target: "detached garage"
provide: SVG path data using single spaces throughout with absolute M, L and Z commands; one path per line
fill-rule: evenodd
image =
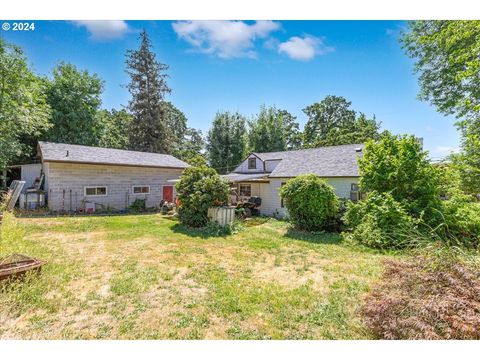
M 175 189 L 170 180 L 177 179 L 188 164 L 170 155 L 75 145 L 45 142 L 39 142 L 38 151 L 41 162 L 41 172 L 44 176 L 43 190 L 46 196 L 48 208 L 53 211 L 85 211 L 87 204 L 99 208 L 110 208 L 120 210 L 126 209 L 137 199 L 146 199 L 146 207 L 158 207 L 161 201 L 170 202 L 175 202 Z

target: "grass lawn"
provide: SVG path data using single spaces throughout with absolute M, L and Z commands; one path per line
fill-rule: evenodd
M 269 219 L 252 220 L 240 233 L 224 237 L 208 237 L 201 233 L 183 228 L 175 219 L 156 214 L 132 216 L 76 217 L 6 219 L 0 244 L 0 257 L 15 251 L 49 261 L 39 276 L 29 276 L 22 282 L 7 286 L 0 284 L 0 338 L 43 339 L 153 339 L 356 339 L 371 338 L 357 313 L 368 290 L 382 273 L 382 260 L 392 256 L 366 249 L 342 244 L 339 236 L 334 234 L 307 235 L 290 230 L 287 223 Z

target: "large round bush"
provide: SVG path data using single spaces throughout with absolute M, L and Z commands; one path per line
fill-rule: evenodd
M 387 193 L 379 193 L 374 191 L 370 193 L 366 199 L 357 203 L 349 202 L 344 218 L 345 225 L 352 231 L 346 237 L 356 242 L 377 248 L 402 248 L 408 246 L 412 236 L 415 232 L 416 226 L 416 222 L 406 211 L 401 203 L 395 200 L 391 194 Z
M 208 207 L 225 205 L 228 201 L 229 195 L 229 184 L 219 176 L 214 169 L 204 166 L 186 168 L 176 186 L 177 196 L 180 201 L 180 205 L 178 209 L 178 214 L 180 221 L 186 225 L 193 227 L 201 227 L 206 226 L 209 220 L 207 215 Z
M 291 221 L 297 229 L 312 231 L 327 230 L 334 220 L 339 208 L 339 202 L 332 187 L 316 175 L 310 174 L 300 176 L 288 181 L 281 189 L 281 196 L 283 199 Z

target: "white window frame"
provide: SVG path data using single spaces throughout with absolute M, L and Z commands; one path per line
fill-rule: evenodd
M 133 185 L 132 188 L 132 195 L 146 195 L 150 194 L 151 190 L 151 189 L 150 185 Z M 144 193 L 145 192 L 136 193 L 134 192 L 134 188 L 138 188 L 137 187 L 143 188 L 144 187 L 148 187 L 148 192 Z
M 251 184 L 245 183 L 240 183 L 239 186 L 239 196 L 244 197 L 251 197 L 252 195 L 252 188 Z M 250 195 L 242 195 L 242 194 L 241 190 L 242 186 L 248 186 L 250 189 Z
M 84 186 L 84 196 L 87 197 L 103 197 L 108 196 L 108 186 L 102 185 L 95 185 L 91 186 Z M 94 189 L 101 188 L 105 188 L 106 191 L 105 192 L 107 193 L 103 194 L 87 195 L 87 188 L 96 188 Z

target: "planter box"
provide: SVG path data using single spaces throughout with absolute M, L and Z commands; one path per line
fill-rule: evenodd
M 228 206 L 225 206 L 221 207 L 213 207 L 208 209 L 208 213 L 207 214 L 210 219 L 215 222 L 222 226 L 232 225 L 235 217 L 235 207 Z

